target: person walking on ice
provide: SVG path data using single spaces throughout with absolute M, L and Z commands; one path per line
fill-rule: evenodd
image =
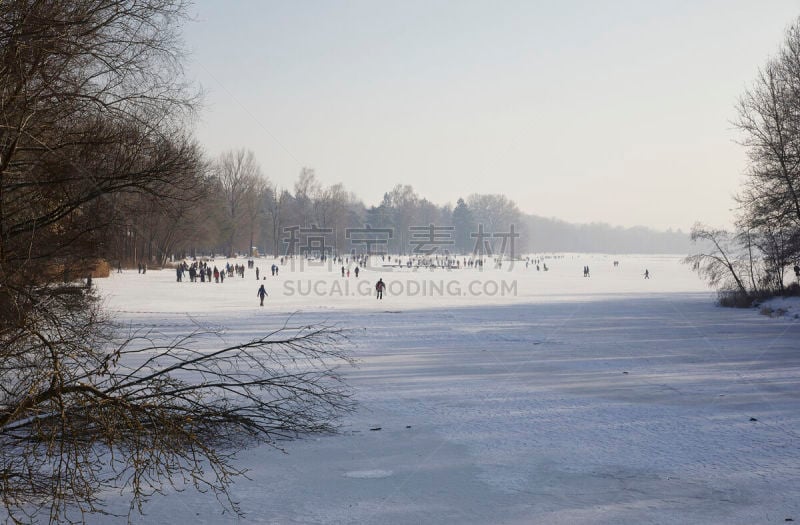
M 645 279 L 649 279 L 650 278 L 649 275 L 649 271 L 647 268 L 644 273 L 644 277 Z
M 260 299 L 260 306 L 264 306 L 264 298 L 269 295 L 268 294 L 265 289 L 264 285 L 262 284 L 258 290 L 257 295 Z
M 377 294 L 377 299 L 382 300 L 383 292 L 385 288 L 385 284 L 382 279 L 381 277 L 377 283 L 376 283 L 375 287 Z

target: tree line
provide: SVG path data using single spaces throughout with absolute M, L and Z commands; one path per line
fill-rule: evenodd
M 282 256 L 293 250 L 290 229 L 315 227 L 324 232 L 326 245 L 331 253 L 343 256 L 353 251 L 362 253 L 370 247 L 354 242 L 348 231 L 367 227 L 391 231 L 376 250 L 407 254 L 435 248 L 438 253 L 470 254 L 476 252 L 509 256 L 532 252 L 557 251 L 624 253 L 685 253 L 689 248 L 689 236 L 681 232 L 660 232 L 647 228 L 616 228 L 603 224 L 576 225 L 523 213 L 514 201 L 501 194 L 473 194 L 457 199 L 456 204 L 438 205 L 419 195 L 411 185 L 398 184 L 386 192 L 378 205 L 368 206 L 341 183 L 323 186 L 313 168 L 303 167 L 291 189 L 280 188 L 266 176 L 252 151 L 240 149 L 225 152 L 215 159 L 197 163 L 203 174 L 197 178 L 195 192 L 202 188 L 204 193 L 166 211 L 156 203 L 143 202 L 139 196 L 109 231 L 107 259 L 130 264 L 140 261 L 163 265 L 172 257 L 180 258 L 219 254 L 227 256 L 261 254 Z M 503 237 L 511 234 L 513 227 L 514 245 L 501 246 Z M 431 236 L 430 224 L 437 229 Z
M 524 232 L 525 216 L 513 201 L 500 194 L 475 194 L 457 200 L 456 206 L 438 205 L 421 196 L 409 185 L 399 184 L 385 193 L 380 205 L 369 207 L 341 183 L 324 186 L 312 168 L 302 167 L 292 189 L 280 188 L 265 176 L 252 151 L 241 149 L 224 152 L 218 158 L 198 163 L 194 195 L 169 211 L 147 197 L 135 196 L 106 233 L 107 259 L 131 264 L 139 260 L 162 265 L 172 257 L 194 257 L 200 255 L 251 255 L 254 251 L 281 256 L 291 249 L 290 228 L 316 228 L 325 231 L 326 242 L 332 253 L 342 255 L 367 248 L 351 243 L 347 231 L 366 228 L 389 230 L 380 249 L 394 253 L 412 253 L 424 236 L 423 232 L 414 233 L 414 229 L 434 225 L 437 229 L 435 245 L 440 253 L 472 253 L 476 246 L 479 224 L 483 224 L 487 235 L 506 232 L 513 227 Z M 528 236 L 515 237 L 514 249 L 517 255 L 530 247 Z M 495 237 L 488 247 L 500 246 Z
M 738 206 L 735 218 L 735 229 L 731 231 L 697 224 L 690 235 L 703 248 L 685 260 L 723 294 L 723 302 L 746 306 L 759 297 L 777 294 L 798 293 L 800 250 L 800 18 L 788 28 L 778 52 L 761 68 L 752 84 L 741 97 L 737 106 L 737 117 L 733 124 L 740 133 L 740 141 L 747 151 L 748 165 L 744 183 L 736 197 Z

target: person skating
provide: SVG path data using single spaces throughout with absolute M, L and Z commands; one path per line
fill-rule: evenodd
M 265 289 L 264 285 L 262 284 L 258 290 L 257 295 L 260 299 L 260 306 L 264 306 L 264 298 L 269 295 L 268 294 Z
M 375 287 L 377 294 L 377 299 L 381 299 L 382 301 L 383 292 L 385 288 L 385 284 L 382 280 L 382 278 L 381 277 L 377 283 L 376 283 Z
M 649 270 L 647 268 L 644 273 L 644 277 L 645 279 L 649 279 L 650 278 L 649 274 Z
M 360 270 L 358 266 L 356 266 L 354 270 L 355 277 L 358 278 L 358 277 Z

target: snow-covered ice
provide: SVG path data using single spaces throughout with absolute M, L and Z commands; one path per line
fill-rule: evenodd
M 360 406 L 344 420 L 341 434 L 285 442 L 286 455 L 267 446 L 244 450 L 238 460 L 250 469 L 250 479 L 238 479 L 232 491 L 247 516 L 241 520 L 223 512 L 213 496 L 189 491 L 153 497 L 139 523 L 351 523 L 356 524 L 469 523 L 775 523 L 800 519 L 800 324 L 794 316 L 767 317 L 754 310 L 723 309 L 714 305 L 714 295 L 674 256 L 615 256 L 568 254 L 545 260 L 551 271 L 540 272 L 519 262 L 501 269 L 442 271 L 364 271 L 358 281 L 341 277 L 340 266 L 281 267 L 279 278 L 268 275 L 272 259 L 256 259 L 270 294 L 263 309 L 258 306 L 254 271 L 222 283 L 176 283 L 174 271 L 127 272 L 95 281 L 107 298 L 107 307 L 122 321 L 172 334 L 189 331 L 196 321 L 225 327 L 228 340 L 242 341 L 281 324 L 292 314 L 305 323 L 325 320 L 352 329 L 359 366 L 346 373 Z M 389 285 L 383 302 L 372 297 L 372 286 L 379 276 Z M 111 498 L 111 507 L 124 510 L 124 503 Z M 591 278 L 582 277 L 582 266 L 590 265 Z M 499 294 L 503 284 L 514 293 Z

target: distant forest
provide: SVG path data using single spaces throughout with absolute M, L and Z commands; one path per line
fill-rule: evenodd
M 385 193 L 379 205 L 368 206 L 340 183 L 325 187 L 320 183 L 313 169 L 303 168 L 291 190 L 278 188 L 264 176 L 252 151 L 239 150 L 223 153 L 215 161 L 197 163 L 195 191 L 190 201 L 164 209 L 156 203 L 137 202 L 117 207 L 117 216 L 106 232 L 107 259 L 130 263 L 142 261 L 163 265 L 169 258 L 204 255 L 265 254 L 345 255 L 350 253 L 383 252 L 405 254 L 471 254 L 517 256 L 521 254 L 563 251 L 618 253 L 688 253 L 690 243 L 688 235 L 681 232 L 661 232 L 642 227 L 622 228 L 599 223 L 577 224 L 522 213 L 512 199 L 500 194 L 470 194 L 458 199 L 455 204 L 438 205 L 419 195 L 411 186 L 399 184 Z M 140 194 L 135 199 L 148 199 Z
M 525 220 L 531 245 L 535 251 L 556 252 L 637 253 L 648 254 L 659 253 L 682 254 L 687 253 L 691 248 L 690 234 L 677 230 L 660 231 L 640 226 L 627 228 L 600 223 L 580 224 L 569 223 L 555 218 L 546 218 L 533 215 L 525 215 Z

